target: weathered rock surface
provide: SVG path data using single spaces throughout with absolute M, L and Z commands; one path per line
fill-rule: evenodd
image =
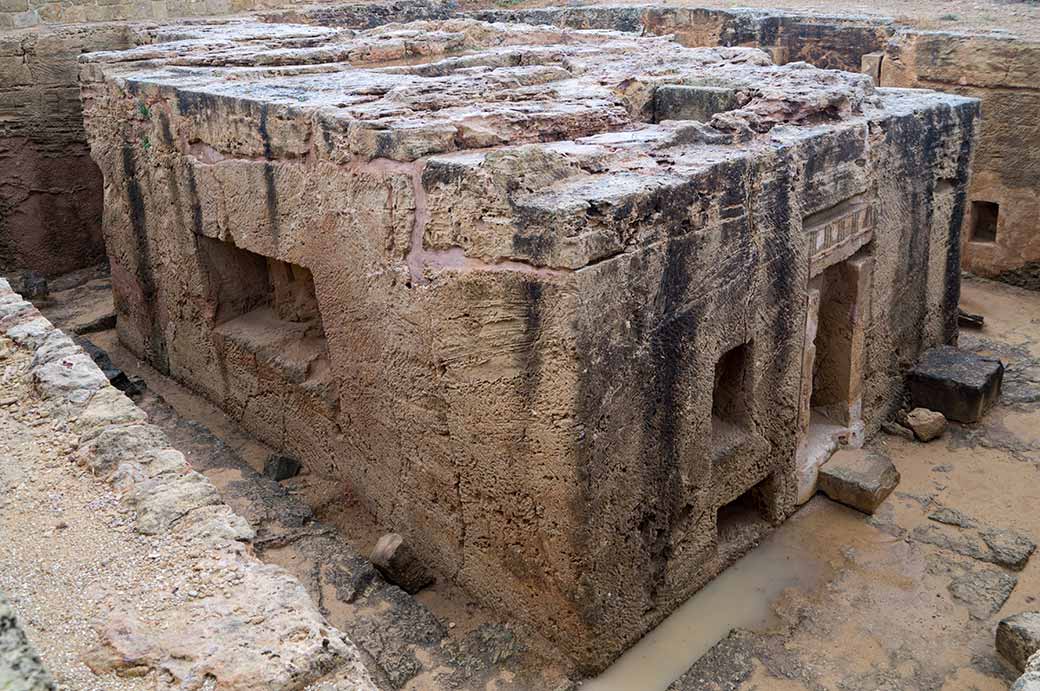
M 948 508 L 942 508 L 929 515 L 929 519 L 942 525 L 917 526 L 911 533 L 912 538 L 980 561 L 992 563 L 1018 571 L 1022 570 L 1037 547 L 1029 537 L 1011 530 L 981 525 L 975 520 L 958 511 Z
M 945 432 L 947 424 L 945 416 L 941 413 L 923 408 L 915 408 L 906 415 L 906 424 L 913 431 L 914 435 L 919 441 L 928 442 L 938 438 Z
M 997 651 L 1019 671 L 1024 672 L 1029 659 L 1040 650 L 1040 612 L 1025 612 L 1005 618 L 998 625 L 995 639 Z
M 669 39 L 454 19 L 354 32 L 324 26 L 242 23 L 166 27 L 131 52 L 94 54 L 82 60 L 83 94 L 93 153 L 113 191 L 110 231 L 121 340 L 132 352 L 211 399 L 264 443 L 303 462 L 309 477 L 345 484 L 428 565 L 504 611 L 524 618 L 592 671 L 598 670 L 795 508 L 803 378 L 808 284 L 827 289 L 822 321 L 850 320 L 832 333 L 855 332 L 848 357 L 826 352 L 827 328 L 821 329 L 820 362 L 847 363 L 854 372 L 822 374 L 829 413 L 873 423 L 902 392 L 897 360 L 952 337 L 956 326 L 956 233 L 968 175 L 977 104 L 957 96 L 876 90 L 869 77 L 770 61 L 763 51 L 740 48 L 686 49 Z M 708 83 L 735 94 L 709 121 L 654 121 L 656 89 Z M 760 510 L 749 530 L 739 519 L 718 529 L 718 513 L 749 492 Z
M 899 483 L 900 475 L 890 459 L 879 454 L 859 449 L 844 449 L 836 452 L 827 463 L 821 467 L 817 488 L 831 499 L 868 514 L 873 514 Z
M 16 613 L 4 597 L 0 593 L 0 688 L 4 691 L 55 691 L 56 686 L 18 623 Z
M 217 591 L 191 600 L 160 624 L 147 624 L 130 612 L 117 612 L 96 627 L 102 643 L 84 661 L 97 673 L 123 673 L 156 669 L 187 688 L 201 684 L 208 675 L 216 679 L 218 687 L 236 691 L 298 689 L 348 662 L 348 674 L 360 690 L 364 687 L 365 672 L 350 644 L 337 631 L 326 624 L 301 585 L 279 568 L 263 564 L 253 559 L 236 558 L 233 553 L 222 556 L 215 568 L 234 569 L 237 584 L 229 597 Z
M 415 593 L 434 582 L 434 577 L 406 543 L 400 534 L 390 533 L 380 537 L 370 556 L 370 560 L 389 581 L 396 584 L 409 593 Z
M 1040 653 L 1036 653 L 1027 661 L 1025 673 L 1017 680 L 1011 688 L 1011 691 L 1040 691 Z
M 929 571 L 936 574 L 941 574 L 949 578 L 948 590 L 952 597 L 967 608 L 969 614 L 973 619 L 982 620 L 988 619 L 1002 607 L 1018 583 L 1018 578 L 1000 568 L 979 562 L 969 561 L 939 555 L 930 562 Z
M 131 401 L 108 384 L 100 370 L 80 349 L 68 352 L 68 341 L 31 307 L 0 325 L 5 335 L 33 354 L 26 377 L 57 414 L 55 424 L 67 425 L 79 438 L 79 447 L 72 459 L 110 482 L 136 516 L 136 530 L 143 534 L 166 534 L 191 541 L 206 557 L 195 565 L 208 572 L 230 574 L 204 592 L 188 592 L 186 602 L 165 611 L 161 621 L 146 621 L 135 613 L 132 602 L 110 611 L 97 628 L 102 644 L 84 660 L 94 671 L 134 676 L 157 672 L 164 687 L 229 689 L 277 691 L 302 688 L 335 672 L 343 682 L 342 688 L 376 691 L 353 643 L 327 623 L 299 582 L 279 567 L 261 563 L 243 543 L 253 537 L 252 529 L 226 506 L 210 481 L 189 467 L 182 453 L 170 447 L 165 435 L 133 410 Z M 89 386 L 41 387 L 41 372 L 55 365 L 82 357 L 82 374 Z M 6 610 L 0 609 L 0 660 L 4 660 L 12 630 Z M 0 304 L 11 304 L 9 284 L 0 279 Z M 36 691 L 51 686 L 2 686 Z M 6 680 L 0 661 L 0 686 Z M 34 673 L 27 661 L 25 671 Z
M 1005 368 L 999 360 L 984 357 L 949 346 L 942 345 L 926 351 L 907 376 L 912 399 L 915 406 L 941 412 L 946 418 L 964 423 L 976 423 L 999 397 Z

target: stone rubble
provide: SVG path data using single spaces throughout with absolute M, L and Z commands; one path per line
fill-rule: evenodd
M 1018 672 L 1025 672 L 1026 666 L 1030 658 L 1040 650 L 1040 612 L 1024 612 L 1006 618 L 1000 621 L 997 628 L 995 641 L 997 650 Z
M 913 432 L 915 437 L 922 442 L 929 442 L 939 438 L 945 432 L 947 424 L 946 419 L 942 413 L 937 412 L 923 408 L 915 408 L 906 415 L 906 424 Z
M 163 432 L 145 422 L 143 412 L 110 385 L 90 357 L 15 295 L 6 281 L 0 280 L 0 332 L 34 356 L 23 376 L 30 377 L 35 394 L 55 410 L 53 424 L 67 424 L 79 440 L 69 456 L 100 479 L 110 482 L 136 516 L 137 530 L 143 534 L 167 534 L 200 548 L 199 573 L 226 573 L 222 579 L 208 578 L 187 593 L 188 599 L 160 622 L 151 622 L 136 615 L 132 602 L 111 611 L 96 625 L 102 642 L 87 658 L 88 665 L 97 672 L 131 676 L 157 673 L 161 688 L 206 689 L 209 683 L 228 691 L 301 689 L 334 674 L 339 680 L 330 688 L 370 691 L 376 689 L 352 642 L 325 622 L 301 584 L 280 568 L 259 562 L 248 545 L 253 531 L 224 505 L 209 479 L 190 469 L 182 453 L 170 448 Z

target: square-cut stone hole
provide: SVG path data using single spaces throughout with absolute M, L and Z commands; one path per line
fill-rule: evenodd
M 745 343 L 731 349 L 724 353 L 716 363 L 712 399 L 712 439 L 714 447 L 727 446 L 737 443 L 745 436 L 750 424 L 748 407 L 751 387 L 749 365 L 751 358 L 751 343 Z
M 690 120 L 708 123 L 715 114 L 732 110 L 738 107 L 736 91 L 732 88 L 701 85 L 683 85 L 661 85 L 655 89 L 653 105 L 654 111 L 654 122 L 663 122 L 667 120 Z
M 972 201 L 972 232 L 971 237 L 972 241 L 992 243 L 996 241 L 999 216 L 999 205 L 993 202 L 981 201 Z
M 716 515 L 717 540 L 720 548 L 754 539 L 771 524 L 769 519 L 775 499 L 775 484 L 771 474 L 732 501 L 720 507 Z
M 282 374 L 290 382 L 301 383 L 315 376 L 328 377 L 328 366 L 326 340 L 311 272 L 304 267 L 257 254 L 228 243 L 199 236 L 197 240 L 200 260 L 204 266 L 216 318 L 215 333 L 233 342 Z

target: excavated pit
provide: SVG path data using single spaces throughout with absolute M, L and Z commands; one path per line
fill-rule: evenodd
M 151 366 L 206 397 L 273 450 L 299 458 L 312 482 L 338 488 L 388 529 L 400 532 L 429 567 L 488 606 L 532 626 L 589 673 L 602 668 L 811 496 L 822 455 L 803 451 L 818 402 L 845 427 L 840 443 L 856 445 L 898 406 L 905 359 L 955 337 L 960 232 L 978 105 L 961 96 L 875 88 L 869 77 L 797 65 L 774 66 L 764 52 L 742 48 L 688 49 L 669 39 L 458 19 L 356 31 L 318 26 L 241 22 L 161 28 L 139 49 L 88 55 L 81 62 L 85 121 L 93 155 L 106 181 L 106 236 L 121 343 Z M 729 90 L 695 107 L 670 95 L 669 118 L 695 111 L 698 119 L 662 121 L 657 89 L 708 84 Z M 841 357 L 814 335 L 845 304 Z

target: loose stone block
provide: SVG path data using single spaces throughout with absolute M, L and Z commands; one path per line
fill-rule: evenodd
M 297 459 L 279 454 L 271 454 L 265 461 L 263 473 L 266 477 L 276 481 L 280 481 L 294 477 L 300 473 L 302 466 Z
M 1023 672 L 1030 657 L 1040 651 L 1040 612 L 1025 612 L 1005 618 L 998 625 L 996 633 L 996 650 L 1019 671 Z
M 906 415 L 906 423 L 913 432 L 916 438 L 923 442 L 929 442 L 942 436 L 947 426 L 946 417 L 941 413 L 923 408 L 916 408 Z
M 891 460 L 886 457 L 860 449 L 839 450 L 829 461 L 821 467 L 818 488 L 831 499 L 868 514 L 873 514 L 899 483 L 900 475 Z
M 860 443 L 903 393 L 900 359 L 955 336 L 958 209 L 968 182 L 978 103 L 960 96 L 877 89 L 865 75 L 770 63 L 763 51 L 738 48 L 690 49 L 666 38 L 454 19 L 351 31 L 332 26 L 242 22 L 168 27 L 130 51 L 87 55 L 81 65 L 85 121 L 93 155 L 106 180 L 105 215 L 121 341 L 137 355 L 207 396 L 278 453 L 298 458 L 313 481 L 345 484 L 429 569 L 538 628 L 589 672 L 597 672 L 795 509 L 800 478 L 811 496 L 818 466 L 839 445 Z M 706 83 L 736 95 L 705 121 L 659 119 L 657 93 Z
M 946 418 L 964 423 L 977 422 L 999 397 L 1004 370 L 1003 364 L 998 360 L 963 351 L 951 346 L 943 345 L 927 350 L 907 376 L 914 406 L 941 412 Z

